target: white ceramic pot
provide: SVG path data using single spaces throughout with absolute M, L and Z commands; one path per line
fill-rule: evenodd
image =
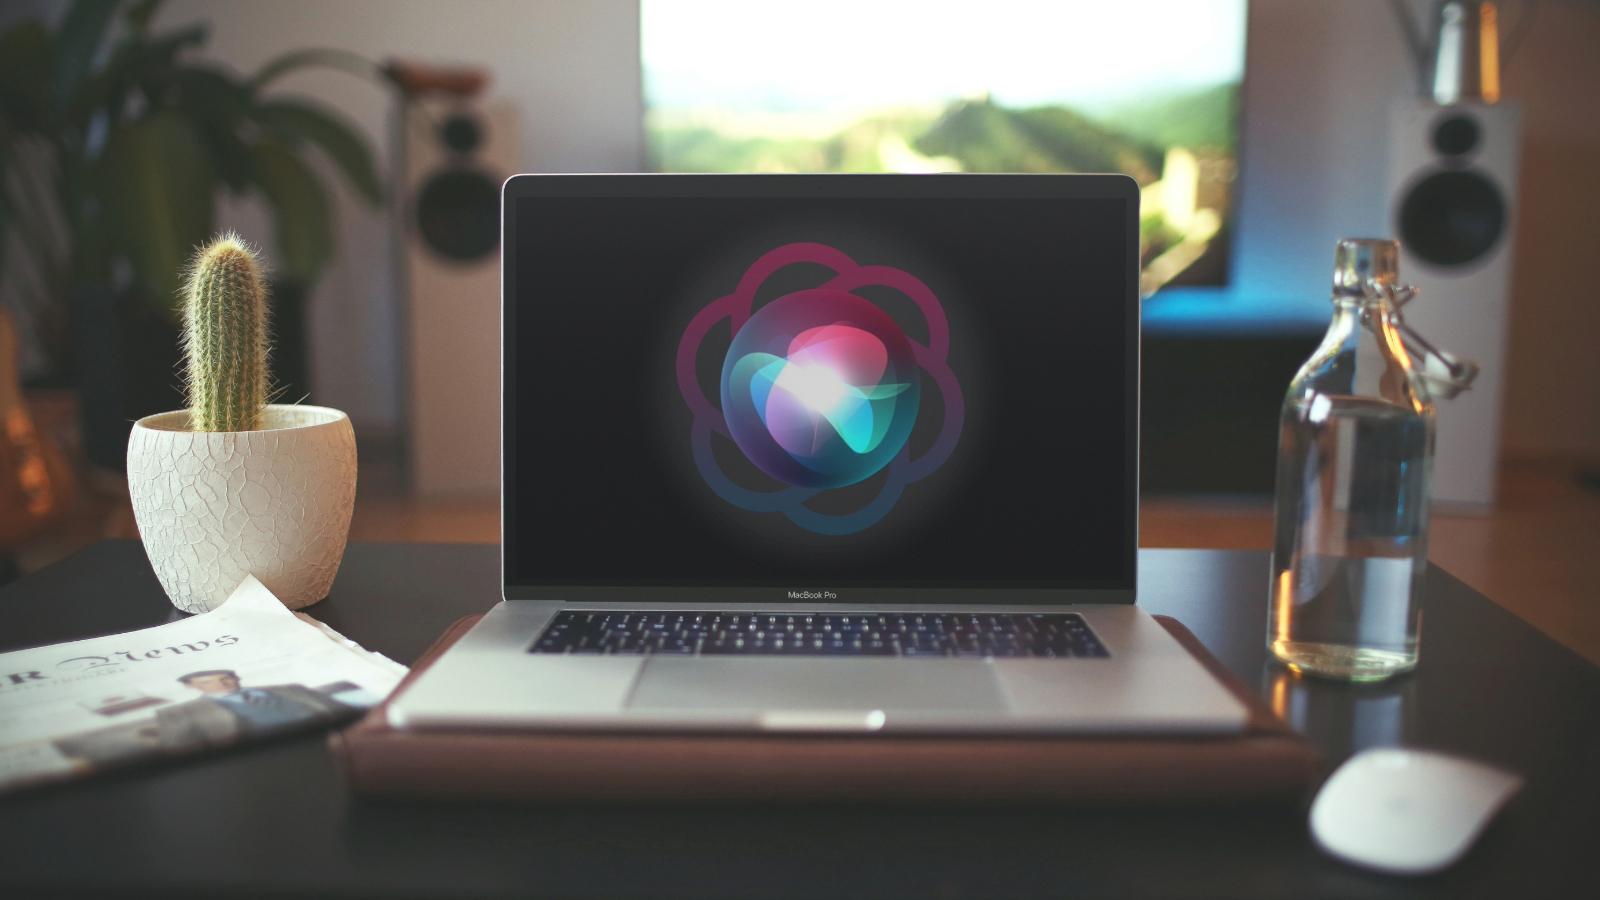
M 356 487 L 357 459 L 352 426 L 343 411 L 317 406 L 269 405 L 263 414 L 262 429 L 244 432 L 190 432 L 188 411 L 160 413 L 136 421 L 128 443 L 127 475 L 136 523 L 155 573 L 174 605 L 187 613 L 205 612 L 223 603 L 248 573 L 254 575 L 292 610 L 326 598 L 339 566 L 348 536 Z

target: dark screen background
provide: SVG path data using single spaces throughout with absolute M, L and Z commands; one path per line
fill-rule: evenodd
M 519 199 L 514 240 L 514 333 L 507 336 L 515 382 L 509 385 L 507 573 L 511 583 L 704 586 L 1119 587 L 1132 585 L 1132 494 L 1126 386 L 1129 260 L 1123 202 L 1097 199 L 725 199 L 560 197 Z M 817 241 L 841 249 L 861 264 L 895 265 L 925 281 L 940 299 L 951 322 L 951 365 L 963 388 L 968 416 L 955 452 L 940 470 L 910 486 L 885 519 L 856 535 L 822 536 L 795 526 L 778 513 L 751 513 L 722 501 L 707 485 L 690 459 L 690 414 L 677 390 L 673 365 L 678 340 L 695 312 L 733 289 L 741 273 L 764 252 L 793 241 Z M 908 446 L 918 456 L 937 432 L 944 415 L 937 389 L 924 376 L 922 408 Z M 735 480 L 754 488 L 778 486 L 748 465 L 731 441 L 715 436 L 716 457 Z M 762 287 L 757 304 L 825 280 L 827 270 L 797 265 Z M 712 399 L 730 335 L 725 323 L 701 346 L 700 377 Z M 885 288 L 857 292 L 883 306 L 920 343 L 927 334 L 912 306 Z M 852 509 L 881 487 L 884 474 L 816 500 L 815 509 Z

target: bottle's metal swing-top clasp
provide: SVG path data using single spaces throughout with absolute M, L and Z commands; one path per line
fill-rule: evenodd
M 1439 349 L 1406 323 L 1402 310 L 1420 291 L 1414 287 L 1369 278 L 1362 286 L 1363 293 L 1370 299 L 1384 303 L 1388 308 L 1392 322 L 1400 333 L 1405 350 L 1417 367 L 1418 374 L 1427 384 L 1431 395 L 1436 399 L 1452 399 L 1469 388 L 1479 372 L 1479 366 L 1476 362 Z

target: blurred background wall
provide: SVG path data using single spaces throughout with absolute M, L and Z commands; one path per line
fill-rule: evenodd
M 1412 91 L 1413 73 L 1388 5 L 1379 1 L 1254 0 L 1250 7 L 1242 150 L 1241 229 L 1236 246 L 1235 285 L 1226 296 L 1173 301 L 1208 305 L 1199 315 L 1166 317 L 1153 331 L 1188 344 L 1213 338 L 1226 352 L 1188 356 L 1150 373 L 1214 392 L 1227 383 L 1190 369 L 1249 365 L 1252 346 L 1273 360 L 1257 389 L 1263 398 L 1281 395 L 1282 381 L 1326 320 L 1326 289 L 1333 242 L 1343 235 L 1388 233 L 1384 134 L 1390 102 Z M 521 109 L 520 166 L 524 171 L 635 171 L 644 166 L 638 8 L 634 0 L 475 0 L 446 4 L 424 0 L 224 2 L 177 0 L 161 8 L 160 25 L 208 21 L 213 32 L 207 55 L 247 71 L 294 46 L 338 46 L 374 56 L 482 64 L 494 72 L 490 94 L 511 99 Z M 1597 248 L 1592 225 L 1600 199 L 1600 117 L 1594 116 L 1593 90 L 1600 82 L 1600 4 L 1589 0 L 1544 0 L 1525 42 L 1506 68 L 1506 96 L 1524 103 L 1524 135 L 1504 441 L 1511 455 L 1600 456 L 1600 355 L 1590 350 L 1600 319 L 1589 270 Z M 339 196 L 340 256 L 321 281 L 310 304 L 313 400 L 346 409 L 365 438 L 381 440 L 395 431 L 400 415 L 395 322 L 394 261 L 385 217 L 346 194 Z M 333 71 L 307 71 L 284 80 L 284 91 L 307 93 L 340 110 L 367 132 L 388 172 L 390 99 L 370 83 Z M 256 210 L 232 208 L 226 218 L 248 229 Z M 0 19 L 32 13 L 40 3 L 11 3 Z

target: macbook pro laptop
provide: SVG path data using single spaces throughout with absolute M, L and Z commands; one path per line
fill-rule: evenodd
M 503 600 L 389 707 L 395 727 L 864 732 L 1229 732 L 1242 729 L 1246 710 L 1137 605 L 1139 187 L 1128 177 L 1095 175 L 529 175 L 510 178 L 503 190 Z

